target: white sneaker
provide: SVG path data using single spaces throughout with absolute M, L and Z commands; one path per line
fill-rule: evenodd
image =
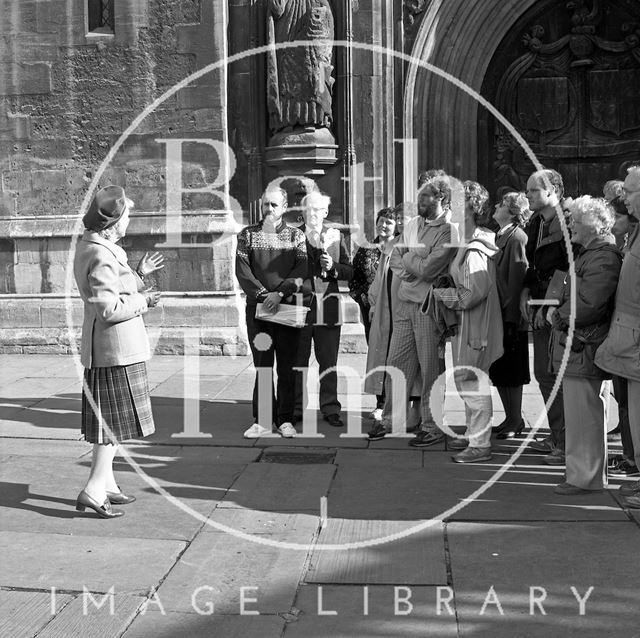
M 273 429 L 264 427 L 257 423 L 255 423 L 247 429 L 243 434 L 244 438 L 251 439 L 257 438 L 271 433 Z
M 383 409 L 381 408 L 375 408 L 369 415 L 369 417 L 373 420 L 377 421 L 381 421 L 382 419 Z
M 284 422 L 281 426 L 277 428 L 278 432 L 285 438 L 292 438 L 296 436 L 296 431 L 293 425 L 289 422 Z

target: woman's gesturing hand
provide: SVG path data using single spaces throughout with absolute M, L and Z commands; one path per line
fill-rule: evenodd
M 156 307 L 159 302 L 161 295 L 160 291 L 150 291 L 145 294 L 148 308 Z
M 150 253 L 146 252 L 141 259 L 136 269 L 138 274 L 143 277 L 156 271 L 164 267 L 164 256 L 158 252 Z

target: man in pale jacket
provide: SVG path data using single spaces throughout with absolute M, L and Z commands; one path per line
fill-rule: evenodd
M 398 414 L 406 415 L 408 394 L 419 371 L 422 377 L 421 398 L 421 427 L 416 437 L 408 443 L 415 447 L 426 447 L 443 441 L 445 437 L 434 421 L 430 407 L 431 390 L 440 373 L 444 371 L 444 363 L 439 354 L 439 334 L 432 318 L 421 312 L 421 307 L 433 283 L 442 275 L 448 272 L 458 239 L 457 228 L 450 222 L 451 184 L 449 176 L 436 176 L 423 185 L 418 196 L 418 215 L 405 226 L 402 239 L 391 254 L 390 263 L 394 276 L 400 279 L 397 308 L 387 362 L 387 368 L 396 367 L 404 375 L 407 393 L 403 396 L 394 396 L 392 377 L 387 375 L 385 383 L 386 400 L 382 418 L 369 433 L 370 440 L 379 440 L 392 430 L 392 415 Z

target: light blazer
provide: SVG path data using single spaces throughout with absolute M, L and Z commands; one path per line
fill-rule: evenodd
M 86 368 L 122 366 L 149 360 L 150 348 L 142 314 L 148 310 L 146 299 L 140 292 L 144 287 L 142 280 L 128 265 L 125 251 L 115 244 L 104 239 L 94 232 L 85 231 L 77 246 L 74 262 L 74 273 L 79 292 L 84 304 L 84 316 L 81 347 L 81 363 Z

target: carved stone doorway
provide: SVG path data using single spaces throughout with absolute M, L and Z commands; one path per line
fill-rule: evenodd
M 558 170 L 564 176 L 567 194 L 573 196 L 584 194 L 602 195 L 602 186 L 606 180 L 625 177 L 627 166 L 640 160 L 640 3 L 636 0 L 576 0 L 566 3 L 553 0 L 538 2 L 518 20 L 497 48 L 485 76 L 481 93 L 514 124 L 544 166 Z M 478 112 L 478 177 L 489 189 L 495 199 L 507 190 L 523 190 L 528 175 L 535 169 L 524 151 L 506 130 L 484 108 Z

